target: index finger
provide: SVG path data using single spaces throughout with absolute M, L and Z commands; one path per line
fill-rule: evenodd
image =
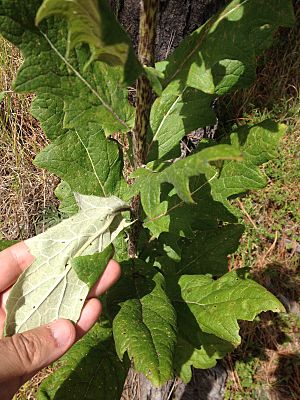
M 0 253 L 0 292 L 2 292 L 8 288 L 13 285 L 19 276 L 25 269 L 31 265 L 34 260 L 34 258 L 29 251 L 28 247 L 27 247 L 23 241 L 6 249 Z

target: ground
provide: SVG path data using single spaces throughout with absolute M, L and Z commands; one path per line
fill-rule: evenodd
M 230 258 L 230 269 L 245 266 L 250 267 L 253 277 L 277 296 L 287 308 L 288 314 L 277 315 L 270 313 L 263 314 L 253 323 L 243 323 L 241 335 L 243 339 L 242 345 L 224 361 L 230 373 L 227 382 L 226 400 L 268 399 L 273 400 L 300 399 L 300 308 L 299 304 L 300 296 L 300 172 L 300 58 L 299 53 L 300 33 L 299 24 L 292 30 L 282 29 L 277 36 L 273 46 L 260 61 L 257 82 L 250 88 L 220 103 L 227 106 L 222 109 L 224 126 L 237 125 L 247 122 L 254 123 L 270 117 L 287 124 L 288 128 L 285 136 L 280 144 L 278 157 L 264 166 L 264 170 L 268 177 L 268 186 L 263 190 L 254 192 L 237 201 L 242 213 L 246 229 L 239 251 Z
M 299 347 L 300 309 L 299 305 L 300 295 L 299 257 L 300 249 L 300 175 L 300 57 L 299 52 L 300 32 L 299 25 L 291 30 L 282 30 L 276 37 L 273 47 L 259 61 L 258 80 L 252 87 L 227 98 L 219 103 L 220 134 L 246 122 L 255 123 L 267 117 L 286 123 L 288 127 L 287 132 L 280 145 L 278 157 L 264 166 L 269 182 L 265 189 L 248 195 L 237 201 L 242 213 L 246 228 L 239 251 L 230 257 L 229 269 L 248 265 L 254 278 L 278 296 L 287 309 L 288 314 L 278 315 L 266 313 L 257 318 L 254 323 L 243 323 L 242 328 L 243 344 L 224 361 L 229 373 L 225 398 L 229 400 L 260 399 L 283 400 L 300 398 L 300 362 Z M 2 161 L 0 167 L 0 232 L 4 238 L 14 240 L 24 239 L 42 231 L 59 220 L 54 190 L 58 182 L 57 178 L 42 170 L 37 169 L 32 162 L 36 153 L 48 143 L 37 122 L 29 113 L 31 97 L 18 96 L 12 92 L 11 82 L 21 61 L 18 51 L 2 39 L 0 43 L 1 91 L 7 91 L 0 107 L 0 155 Z M 21 389 L 16 398 L 20 400 L 35 399 L 35 391 L 41 379 L 49 373 L 51 368 L 39 374 Z

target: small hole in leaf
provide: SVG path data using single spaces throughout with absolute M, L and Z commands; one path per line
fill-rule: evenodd
M 35 307 L 37 306 L 33 306 L 33 309 L 37 308 Z

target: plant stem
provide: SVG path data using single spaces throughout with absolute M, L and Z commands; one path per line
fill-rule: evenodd
M 154 97 L 151 85 L 149 81 L 145 75 L 138 77 L 137 86 L 136 116 L 135 125 L 133 133 L 133 148 L 136 169 L 145 163 L 146 143 L 146 136 L 149 124 L 149 120 L 150 112 Z M 154 54 L 156 33 L 157 16 L 159 5 L 159 0 L 141 0 L 139 39 L 138 54 L 140 62 L 144 66 L 154 66 L 155 58 Z
M 154 100 L 154 96 L 150 82 L 145 75 L 141 75 L 137 81 L 136 119 L 133 134 L 133 152 L 135 168 L 141 167 L 146 161 L 146 137 L 149 125 L 150 110 Z M 144 66 L 154 66 L 155 58 L 155 45 L 157 18 L 159 6 L 159 0 L 141 0 L 140 7 L 140 16 L 139 39 L 138 54 L 140 62 Z M 132 200 L 131 209 L 132 219 L 139 221 L 133 225 L 130 236 L 129 243 L 129 254 L 134 259 L 137 255 L 136 245 L 141 225 L 139 222 L 140 208 L 140 200 L 138 196 Z

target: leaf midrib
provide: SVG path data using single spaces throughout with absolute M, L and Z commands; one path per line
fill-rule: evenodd
M 166 120 L 169 116 L 175 107 L 182 97 L 183 93 L 185 92 L 186 88 L 185 88 L 182 93 L 178 95 L 170 107 L 167 112 L 163 117 L 154 135 L 148 147 L 147 158 L 149 154 L 153 144 L 154 143 L 162 128 Z
M 167 210 L 163 213 L 160 214 L 145 221 L 146 223 L 151 222 L 158 220 L 163 217 L 166 216 L 179 207 L 184 206 L 182 205 L 186 204 L 183 200 L 181 201 L 180 201 L 176 204 Z M 218 175 L 219 174 L 218 171 L 212 177 L 202 185 L 192 192 L 191 193 L 191 197 L 204 187 L 211 183 Z
M 44 37 L 52 49 L 57 55 L 65 64 L 66 66 L 72 70 L 72 71 L 82 82 L 91 92 L 100 102 L 105 109 L 123 126 L 130 132 L 130 128 L 128 124 L 109 106 L 99 94 L 75 68 L 67 60 L 60 52 L 55 46 L 45 33 L 40 30 L 41 35 Z

